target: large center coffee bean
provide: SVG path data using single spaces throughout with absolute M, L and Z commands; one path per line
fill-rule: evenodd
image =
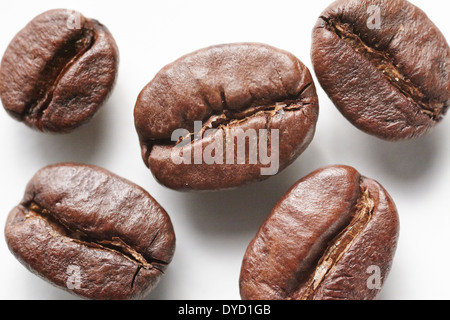
M 252 181 L 262 180 L 281 171 L 295 160 L 307 147 L 313 139 L 318 115 L 318 101 L 313 80 L 308 69 L 292 54 L 264 44 L 248 43 L 239 43 L 214 46 L 191 53 L 164 67 L 139 95 L 135 108 L 135 124 L 139 137 L 144 161 L 161 184 L 176 190 L 216 190 L 236 187 Z
M 175 235 L 169 216 L 159 204 L 145 191 L 136 185 L 101 168 L 74 164 L 61 164 L 43 168 L 32 179 L 28 185 L 22 202 L 11 212 L 7 220 L 5 231 L 6 239 L 11 252 L 30 270 L 55 285 L 83 297 L 93 299 L 135 299 L 142 298 L 154 288 L 166 268 L 171 261 L 175 247 Z
M 444 37 L 438 29 L 420 9 L 405 0 L 341 0 L 333 3 L 321 15 L 313 31 L 312 60 L 317 77 L 323 88 L 339 110 L 353 125 L 367 133 L 384 139 L 393 141 L 418 137 L 428 132 L 444 118 L 450 104 L 450 49 Z
M 361 176 L 354 168 L 343 166 L 332 166 L 315 171 L 295 184 L 277 204 L 248 247 L 243 260 L 240 278 L 240 290 L 242 299 L 261 299 L 265 300 L 286 299 L 297 299 L 302 300 L 348 299 L 355 300 L 376 298 L 390 270 L 396 248 L 399 229 L 399 222 L 396 208 L 391 198 L 382 186 L 374 180 Z
M 0 69 L 0 96 L 4 107 L 11 116 L 33 128 L 43 131 L 58 132 L 68 132 L 89 121 L 108 97 L 114 85 L 118 69 L 118 51 L 115 41 L 107 28 L 95 20 L 88 19 L 76 11 L 58 9 L 45 12 L 35 18 L 14 37 L 4 54 Z

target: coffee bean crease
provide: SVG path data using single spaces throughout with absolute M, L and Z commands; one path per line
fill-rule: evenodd
M 198 132 L 190 132 L 186 137 L 182 137 L 177 141 L 173 143 L 176 145 L 180 144 L 182 141 L 191 138 L 190 143 L 194 143 L 193 137 L 196 139 L 202 139 L 206 131 L 211 129 L 228 130 L 234 126 L 238 126 L 252 118 L 264 115 L 267 115 L 268 120 L 266 125 L 269 126 L 271 118 L 278 114 L 282 115 L 286 112 L 292 112 L 301 111 L 303 107 L 313 103 L 317 103 L 317 99 L 311 98 L 304 98 L 298 97 L 296 98 L 288 99 L 271 105 L 251 107 L 243 110 L 237 111 L 226 109 L 219 113 L 215 113 L 201 123 L 203 123 L 202 129 Z M 172 143 L 167 140 L 159 140 L 149 141 L 148 144 L 150 146 L 155 143 L 166 144 L 168 145 Z M 304 117 L 308 117 L 307 113 Z
M 141 254 L 119 237 L 113 237 L 110 239 L 96 239 L 87 235 L 86 233 L 81 230 L 71 227 L 65 224 L 54 214 L 50 211 L 42 207 L 35 202 L 32 202 L 22 208 L 26 213 L 26 219 L 40 219 L 44 221 L 50 229 L 50 233 L 56 238 L 63 237 L 70 241 L 89 247 L 105 250 L 113 253 L 121 255 L 130 260 L 138 265 L 137 272 L 133 279 L 134 279 L 141 268 L 149 270 L 154 268 L 162 273 L 161 265 L 168 265 L 168 263 L 157 259 L 147 258 L 147 259 Z M 153 239 L 157 238 L 158 232 L 157 232 Z
M 330 17 L 321 16 L 320 19 L 324 20 L 324 28 L 336 34 L 339 38 L 350 46 L 354 51 L 363 56 L 373 64 L 399 92 L 419 106 L 421 111 L 435 121 L 439 123 L 449 106 L 438 100 L 427 97 L 418 86 L 417 86 L 400 71 L 394 58 L 387 49 L 381 50 L 375 46 L 367 44 L 352 24 L 343 21 L 343 18 L 338 16 Z M 395 34 L 387 43 L 386 49 L 396 36 Z
M 353 218 L 347 227 L 345 227 L 331 243 L 324 253 L 306 286 L 305 292 L 301 295 L 300 300 L 310 300 L 314 298 L 315 291 L 319 286 L 327 275 L 339 261 L 342 256 L 351 246 L 353 242 L 364 229 L 371 219 L 374 208 L 374 200 L 370 198 L 369 191 L 361 186 L 361 190 L 362 194 L 360 199 L 358 200 Z M 347 276 L 351 279 L 351 274 Z
M 94 44 L 96 40 L 96 32 L 92 25 L 92 21 L 86 21 L 80 31 L 70 41 L 64 42 L 52 58 L 48 61 L 41 74 L 39 81 L 42 85 L 38 92 L 26 105 L 20 117 L 33 119 L 37 121 L 37 125 L 42 131 L 42 124 L 39 123 L 45 111 L 51 103 L 53 99 L 53 94 L 61 79 L 70 69 Z

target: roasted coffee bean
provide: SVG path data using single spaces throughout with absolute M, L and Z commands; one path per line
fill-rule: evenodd
M 322 13 L 313 31 L 312 60 L 317 77 L 322 87 L 343 115 L 356 127 L 367 133 L 386 140 L 396 141 L 418 137 L 427 133 L 442 120 L 448 109 L 450 102 L 450 50 L 445 38 L 438 29 L 420 9 L 405 0 L 341 0 L 335 2 Z
M 89 19 L 74 11 L 58 9 L 45 12 L 35 18 L 14 37 L 4 54 L 0 69 L 0 96 L 4 107 L 11 116 L 33 128 L 43 131 L 56 132 L 68 132 L 89 121 L 107 99 L 115 83 L 118 69 L 118 51 L 115 41 L 107 28 L 95 20 Z
M 50 166 L 42 169 L 29 182 L 22 202 L 12 210 L 7 220 L 5 231 L 6 238 L 9 248 L 16 258 L 30 270 L 55 285 L 82 297 L 90 299 L 138 299 L 147 295 L 157 284 L 161 276 L 171 261 L 175 247 L 175 237 L 171 220 L 165 211 L 146 191 L 134 184 L 98 167 L 67 163 Z
M 374 180 L 361 176 L 354 168 L 345 166 L 332 166 L 317 170 L 296 183 L 277 204 L 248 247 L 243 260 L 240 278 L 240 291 L 242 299 L 282 300 L 337 300 L 346 299 L 351 300 L 374 299 L 379 292 L 390 270 L 396 248 L 399 230 L 399 220 L 395 205 L 391 198 L 382 186 Z
M 307 67 L 291 54 L 268 45 L 252 43 L 238 43 L 213 46 L 191 53 L 164 67 L 139 95 L 135 108 L 135 124 L 139 137 L 144 161 L 161 184 L 176 190 L 212 190 L 232 188 L 254 181 L 260 181 L 278 173 L 294 161 L 307 147 L 313 139 L 318 115 L 318 100 L 313 80 Z

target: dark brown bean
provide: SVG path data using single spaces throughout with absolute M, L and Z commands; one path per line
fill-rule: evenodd
M 108 97 L 114 85 L 118 69 L 118 51 L 115 41 L 107 28 L 95 20 L 89 19 L 74 11 L 58 9 L 45 12 L 35 18 L 15 36 L 5 52 L 0 69 L 0 96 L 4 107 L 11 116 L 33 128 L 43 131 L 58 132 L 68 132 L 89 121 Z
M 292 54 L 264 44 L 248 43 L 239 43 L 214 46 L 191 53 L 164 67 L 139 95 L 135 108 L 135 124 L 139 137 L 144 161 L 161 184 L 176 190 L 212 190 L 232 188 L 254 181 L 266 179 L 282 170 L 294 161 L 312 141 L 318 116 L 318 101 L 313 80 L 307 68 Z M 266 130 L 268 137 L 267 154 L 278 161 L 278 165 L 272 173 L 264 174 L 261 170 L 270 166 L 261 159 L 262 134 Z M 238 141 L 227 151 L 227 141 L 237 141 L 240 133 L 256 132 L 256 140 L 245 139 L 245 156 L 239 160 Z M 187 161 L 173 162 L 173 154 L 187 157 Z M 178 135 L 173 139 L 173 133 L 184 128 L 185 134 L 180 140 Z M 250 141 L 256 142 L 258 147 L 251 152 Z M 204 155 L 209 152 L 214 161 L 206 161 Z M 200 121 L 200 130 L 195 130 L 195 121 Z M 278 146 L 273 138 L 273 133 L 278 133 Z M 212 129 L 216 129 L 212 134 L 204 134 Z M 253 162 L 251 156 L 258 156 Z M 200 155 L 200 159 L 196 160 L 196 155 Z
M 330 5 L 321 15 L 313 31 L 312 60 L 317 77 L 321 85 L 338 109 L 353 125 L 367 133 L 383 139 L 394 141 L 422 136 L 427 133 L 442 120 L 448 109 L 450 102 L 450 49 L 444 37 L 438 29 L 420 9 L 405 0 L 372 0 L 368 1 L 346 0 L 339 0 Z
M 332 166 L 317 170 L 296 183 L 277 204 L 248 247 L 243 260 L 240 278 L 240 290 L 242 299 L 261 299 L 265 300 L 288 299 L 308 300 L 375 299 L 390 270 L 396 248 L 399 229 L 399 222 L 396 208 L 391 198 L 382 186 L 374 180 L 362 176 L 353 168 L 345 166 Z
M 162 207 L 145 191 L 136 185 L 105 170 L 98 167 L 74 164 L 59 164 L 44 168 L 37 173 L 28 184 L 23 200 L 9 215 L 5 229 L 6 240 L 11 251 L 28 269 L 57 286 L 83 297 L 91 299 L 136 299 L 144 297 L 155 287 L 171 260 L 175 249 L 175 234 L 169 217 Z

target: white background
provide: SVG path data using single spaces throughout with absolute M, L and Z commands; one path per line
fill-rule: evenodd
M 446 119 L 429 135 L 414 141 L 395 143 L 385 142 L 360 132 L 344 119 L 327 97 L 316 81 L 320 102 L 320 116 L 314 141 L 304 154 L 289 168 L 269 180 L 230 191 L 207 193 L 179 193 L 160 186 L 142 162 L 133 116 L 134 105 L 140 91 L 162 67 L 183 55 L 210 45 L 233 42 L 263 42 L 292 52 L 313 71 L 310 58 L 311 32 L 317 18 L 331 0 L 297 1 L 278 0 L 274 1 L 119 1 L 51 0 L 31 1 L 16 0 L 3 2 L 0 11 L 0 55 L 4 52 L 13 36 L 40 12 L 55 8 L 67 8 L 81 11 L 85 16 L 97 19 L 107 26 L 117 41 L 121 57 L 119 78 L 112 96 L 91 123 L 68 135 L 53 135 L 36 132 L 10 118 L 1 107 L 0 114 L 0 299 L 77 299 L 72 295 L 52 286 L 29 272 L 11 255 L 4 240 L 3 228 L 9 211 L 20 202 L 26 185 L 35 172 L 46 165 L 67 161 L 99 165 L 142 186 L 155 197 L 171 216 L 177 236 L 177 249 L 172 263 L 156 289 L 147 299 L 239 299 L 238 281 L 242 258 L 248 244 L 277 201 L 294 182 L 317 168 L 332 164 L 344 164 L 353 166 L 364 175 L 379 180 L 394 198 L 401 218 L 401 234 L 393 267 L 379 299 L 450 299 L 450 275 L 449 269 L 450 217 L 450 119 Z M 411 1 L 422 8 L 446 36 L 450 36 L 449 1 Z

